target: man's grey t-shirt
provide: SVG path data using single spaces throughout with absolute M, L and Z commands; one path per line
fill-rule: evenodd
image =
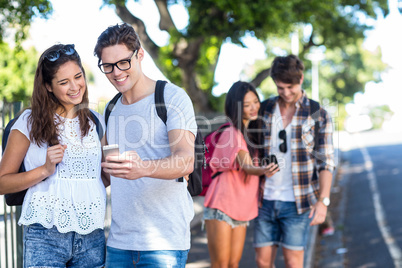
M 135 180 L 127 180 L 111 176 L 112 223 L 107 245 L 115 248 L 129 250 L 186 250 L 190 248 L 190 222 L 194 216 L 193 201 L 187 189 L 187 183 L 174 180 L 168 180 L 145 177 Z M 168 82 L 165 87 L 164 97 L 167 110 L 167 119 L 166 126 L 158 116 L 155 108 L 154 93 L 131 105 L 123 105 L 120 97 L 110 115 L 107 127 L 107 136 L 108 144 L 118 144 L 120 152 L 135 150 L 143 160 L 161 159 L 171 155 L 168 137 L 168 131 L 175 129 L 182 129 L 190 131 L 196 136 L 196 124 L 192 102 L 184 90 Z M 169 166 L 161 166 L 168 170 Z

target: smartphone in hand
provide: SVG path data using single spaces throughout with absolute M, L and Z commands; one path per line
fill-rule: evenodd
M 103 146 L 103 151 L 105 159 L 106 159 L 107 155 L 108 156 L 114 155 L 117 156 L 121 153 L 119 153 L 119 148 L 118 144 L 110 144 L 112 145 L 107 145 Z
M 278 165 L 277 168 L 278 170 L 279 166 L 278 161 L 276 155 L 272 154 L 268 156 L 263 158 L 262 161 L 262 165 L 265 166 L 270 165 L 268 164 L 273 163 L 277 165 Z

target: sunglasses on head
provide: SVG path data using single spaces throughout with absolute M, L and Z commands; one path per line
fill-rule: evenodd
M 279 133 L 279 138 L 283 140 L 283 144 L 282 142 L 279 146 L 279 150 L 283 153 L 286 153 L 287 151 L 287 137 L 286 132 L 285 130 L 281 130 Z
M 70 44 L 66 45 L 62 48 L 58 50 L 47 53 L 47 55 L 45 55 L 45 58 L 50 61 L 53 62 L 59 59 L 61 54 L 62 53 L 69 56 L 70 55 L 74 55 L 72 54 L 76 53 L 75 48 L 74 49 L 75 45 L 73 44 Z

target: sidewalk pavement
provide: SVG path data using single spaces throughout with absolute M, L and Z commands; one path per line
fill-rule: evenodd
M 191 229 L 195 227 L 197 225 L 202 221 L 204 204 L 203 206 L 204 201 L 204 197 L 202 196 L 195 196 L 194 198 L 193 196 L 194 212 L 195 214 L 193 219 L 190 224 Z

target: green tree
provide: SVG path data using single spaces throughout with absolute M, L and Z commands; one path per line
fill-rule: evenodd
M 319 95 L 321 100 L 326 99 L 330 106 L 336 106 L 336 120 L 339 124 L 339 129 L 343 129 L 343 123 L 348 115 L 343 111 L 346 104 L 352 102 L 356 92 L 363 92 L 367 82 L 371 81 L 378 82 L 381 80 L 380 73 L 386 69 L 387 65 L 382 62 L 381 57 L 381 53 L 379 47 L 374 51 L 370 51 L 364 48 L 362 37 L 353 43 L 340 47 L 326 49 L 325 54 L 325 58 L 319 63 Z M 290 52 L 290 36 L 284 37 L 270 37 L 266 42 L 268 59 L 259 60 L 252 66 L 245 70 L 245 75 L 252 78 L 255 73 L 262 73 L 268 70 L 275 56 L 289 54 Z M 301 51 L 300 57 L 303 61 L 305 65 L 305 78 L 303 83 L 303 87 L 306 91 L 308 96 L 311 97 L 312 73 L 312 63 L 306 57 L 306 51 Z M 276 93 L 276 86 L 271 79 L 265 79 L 260 85 L 263 94 L 268 97 Z M 299 41 L 302 48 L 306 46 L 304 43 L 305 38 L 301 37 Z M 298 31 L 303 32 L 303 27 Z
M 36 69 L 38 54 L 34 48 L 31 48 L 27 51 L 19 49 L 12 49 L 5 43 L 0 43 L 0 86 L 0 95 L 5 100 L 9 102 L 20 101 L 28 102 L 31 95 L 32 94 L 34 77 Z
M 29 102 L 33 89 L 34 78 L 39 57 L 38 53 L 34 47 L 29 48 L 28 50 L 24 50 L 15 48 L 14 49 L 10 48 L 8 44 L 4 43 L 0 43 L 0 66 L 0 86 L 0 95 L 5 101 L 10 102 L 23 101 L 26 105 Z M 87 66 L 83 65 L 86 71 L 86 78 L 88 83 L 94 83 L 94 75 Z
M 368 113 L 373 123 L 373 128 L 376 129 L 381 129 L 384 122 L 392 117 L 394 113 L 390 108 L 388 105 L 378 105 L 380 106 L 376 106 L 368 107 L 369 112 Z
M 105 4 L 114 6 L 117 14 L 122 20 L 132 25 L 140 36 L 143 46 L 151 56 L 159 69 L 173 82 L 185 88 L 193 101 L 196 111 L 215 111 L 217 103 L 213 101 L 212 90 L 214 83 L 214 75 L 222 44 L 228 41 L 244 46 L 241 39 L 247 34 L 262 40 L 266 40 L 273 36 L 286 36 L 302 24 L 311 26 L 312 30 L 310 35 L 306 37 L 302 51 L 307 52 L 312 46 L 324 46 L 332 49 L 344 47 L 351 44 L 364 37 L 364 32 L 368 27 L 365 20 L 369 18 L 375 18 L 377 9 L 388 14 L 387 0 L 366 1 L 354 0 L 342 1 L 316 0 L 305 1 L 295 0 L 210 0 L 196 1 L 184 0 L 180 1 L 154 0 L 160 15 L 159 28 L 171 34 L 169 44 L 165 46 L 159 46 L 149 37 L 145 23 L 132 13 L 127 6 L 128 0 L 104 0 Z M 175 26 L 169 10 L 169 6 L 176 3 L 182 4 L 187 8 L 189 19 L 188 25 L 184 30 L 180 30 Z M 258 86 L 268 77 L 269 69 L 265 68 L 258 73 L 252 81 L 254 85 Z
M 36 16 L 47 18 L 51 14 L 53 10 L 51 5 L 50 0 L 0 0 L 0 42 L 2 42 L 5 33 L 7 28 L 12 28 L 15 30 L 15 34 L 14 39 L 18 45 L 26 38 L 30 23 L 32 19 Z

